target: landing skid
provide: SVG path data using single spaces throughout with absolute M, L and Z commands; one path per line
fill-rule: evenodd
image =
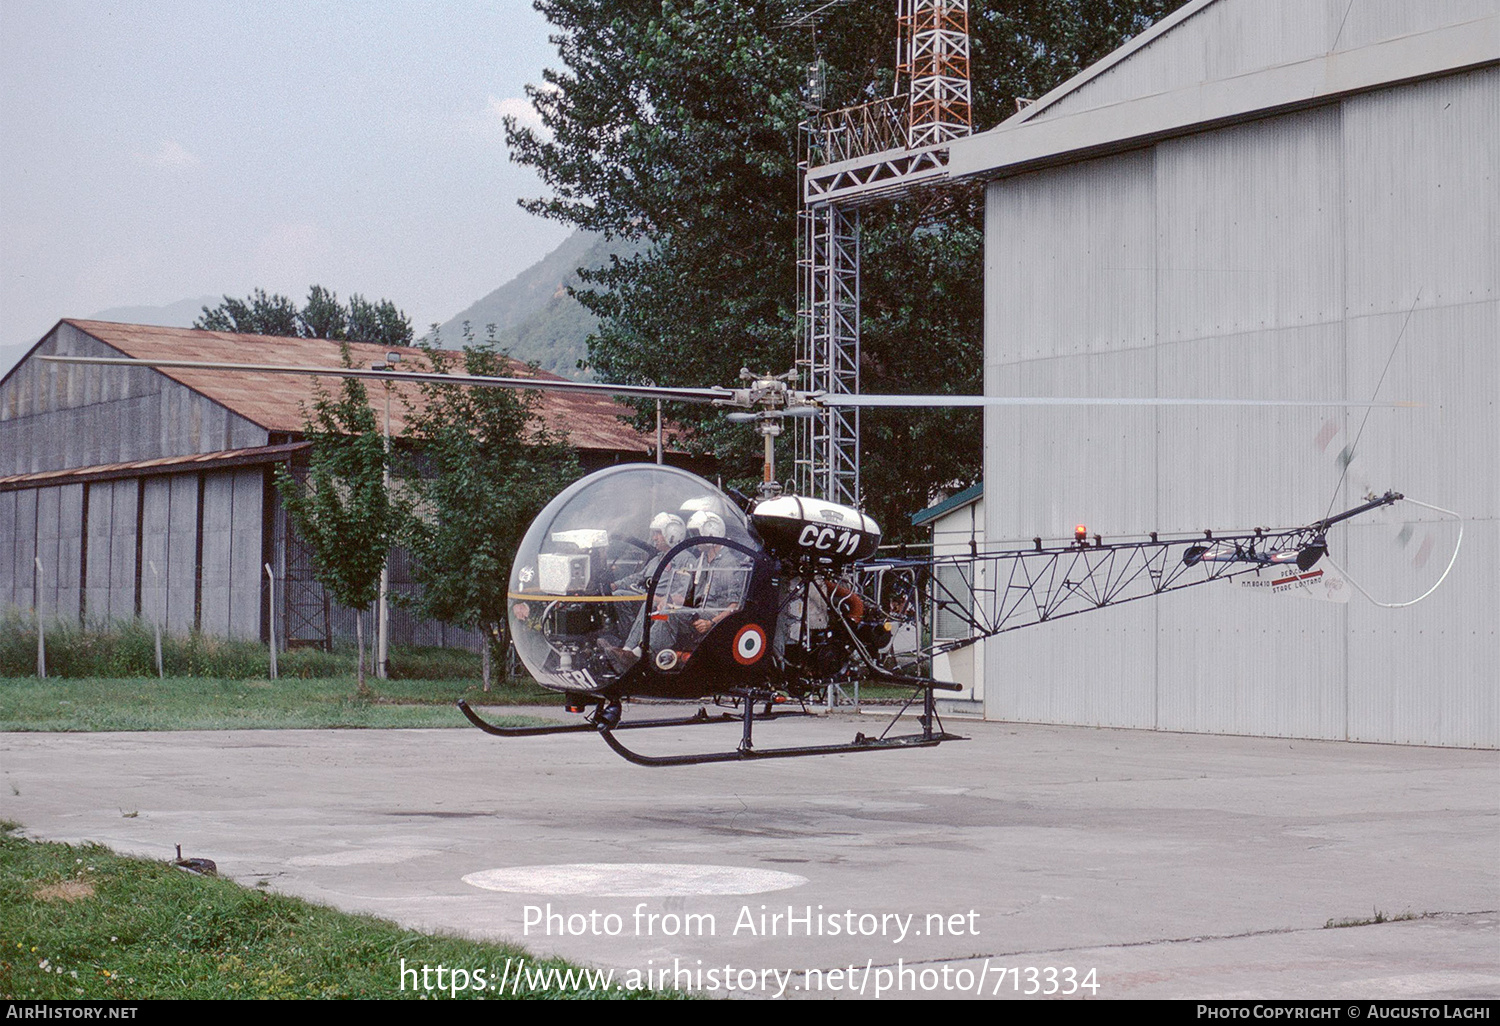
M 923 713 L 919 718 L 923 732 L 909 735 L 869 737 L 859 732 L 851 743 L 759 749 L 753 747 L 752 724 L 761 717 L 752 716 L 756 701 L 769 700 L 770 694 L 761 692 L 735 692 L 743 698 L 742 737 L 739 746 L 731 751 L 671 756 L 649 756 L 633 751 L 614 736 L 614 731 L 601 725 L 598 731 L 614 752 L 634 764 L 651 767 L 661 767 L 868 752 L 897 749 L 934 747 L 946 741 L 965 740 L 942 729 L 934 707 L 932 686 L 923 687 L 924 700 Z M 888 732 L 909 706 L 909 701 L 886 728 Z
M 470 722 L 489 734 L 502 737 L 524 737 L 597 731 L 614 752 L 634 764 L 650 767 L 679 766 L 891 750 L 934 747 L 946 741 L 966 739 L 943 730 L 933 705 L 933 688 L 923 687 L 924 700 L 920 734 L 870 737 L 858 732 L 851 743 L 758 749 L 753 746 L 752 733 L 754 723 L 786 717 L 812 715 L 804 711 L 773 712 L 774 693 L 758 691 L 737 691 L 732 693 L 743 701 L 740 714 L 722 713 L 713 717 L 703 707 L 689 717 L 619 722 L 619 706 L 602 703 L 586 723 L 538 727 L 501 727 L 484 720 L 462 699 L 457 706 Z M 743 727 L 739 747 L 729 751 L 670 756 L 648 756 L 628 748 L 614 735 L 620 730 L 732 723 L 738 721 Z M 911 704 L 907 703 L 887 727 L 887 732 Z
M 573 733 L 589 733 L 618 730 L 672 727 L 740 722 L 741 717 L 727 712 L 712 716 L 702 706 L 691 716 L 674 718 L 624 721 L 607 728 L 600 725 L 603 721 L 599 713 L 593 714 L 586 722 L 574 724 L 527 727 L 502 727 L 488 722 L 478 715 L 465 700 L 459 700 L 457 707 L 471 723 L 483 731 L 494 736 L 515 738 Z M 779 713 L 766 711 L 755 716 L 756 721 L 792 716 L 812 715 L 801 711 Z

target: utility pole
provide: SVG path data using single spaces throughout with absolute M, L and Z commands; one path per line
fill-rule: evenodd
M 376 661 L 375 674 L 378 679 L 388 679 L 389 629 L 389 548 L 387 548 L 380 575 L 377 617 Z M 383 488 L 388 498 L 390 493 L 391 423 L 391 396 L 390 383 L 385 382 L 385 392 L 383 445 Z M 401 361 L 401 353 L 388 351 L 385 363 L 372 364 L 372 370 L 391 370 Z

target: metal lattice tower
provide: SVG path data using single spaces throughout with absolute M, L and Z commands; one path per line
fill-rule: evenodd
M 859 391 L 860 278 L 859 211 L 828 205 L 799 210 L 799 349 L 797 362 L 801 387 L 848 395 Z M 860 418 L 858 408 L 825 409 L 820 415 L 798 424 L 796 466 L 797 492 L 851 505 L 859 505 Z
M 800 387 L 837 394 L 858 393 L 860 354 L 860 205 L 897 197 L 946 174 L 948 142 L 971 133 L 968 0 L 898 0 L 897 94 L 870 103 L 816 115 L 802 126 L 798 218 L 798 367 Z M 821 409 L 815 417 L 796 422 L 796 491 L 860 507 L 860 422 L 857 408 Z M 821 91 L 821 74 L 812 75 Z
M 898 82 L 909 82 L 907 148 L 914 149 L 966 136 L 972 131 L 967 0 L 898 0 L 898 17 L 902 50 L 898 65 Z

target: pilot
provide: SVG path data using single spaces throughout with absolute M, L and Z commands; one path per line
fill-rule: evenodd
M 682 541 L 686 533 L 685 525 L 681 517 L 669 512 L 660 512 L 652 518 L 649 529 L 650 545 L 654 552 L 638 570 L 628 575 L 619 582 L 622 587 L 631 591 L 644 591 L 647 580 L 658 572 L 662 558 L 673 547 Z
M 666 553 L 686 537 L 686 528 L 682 518 L 674 513 L 664 511 L 656 514 L 650 522 L 650 544 L 656 551 L 637 573 L 633 574 L 623 582 L 626 587 L 645 590 L 645 582 L 656 574 Z M 605 644 L 606 653 L 621 671 L 639 658 L 639 651 L 646 615 L 645 605 L 642 601 L 622 649 Z M 665 590 L 657 594 L 655 604 L 659 608 L 666 603 L 667 597 Z
M 746 561 L 739 552 L 721 545 L 702 545 L 695 548 L 697 556 L 683 604 L 697 611 L 691 622 L 692 629 L 700 636 L 706 634 L 715 625 L 739 609 L 743 595 Z M 687 523 L 688 535 L 703 538 L 724 538 L 727 534 L 723 519 L 716 513 L 705 510 L 694 514 Z
M 652 520 L 650 526 L 650 542 L 658 554 L 647 561 L 643 576 L 649 576 L 654 573 L 662 558 L 668 550 L 681 542 L 686 534 L 686 528 L 682 519 L 674 513 L 660 512 Z
M 682 551 L 661 574 L 659 599 L 665 596 L 666 616 L 652 619 L 650 640 L 652 652 L 691 652 L 712 628 L 741 607 L 750 563 L 739 551 L 720 544 L 699 544 Z M 723 517 L 711 511 L 701 510 L 692 514 L 686 525 L 687 536 L 707 540 L 726 538 L 727 533 Z M 639 635 L 633 631 L 631 640 L 639 645 Z

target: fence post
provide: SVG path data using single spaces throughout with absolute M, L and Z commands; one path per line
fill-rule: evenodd
M 270 679 L 274 681 L 278 678 L 277 649 L 275 630 L 275 580 L 272 568 L 269 563 L 265 563 L 264 567 L 269 583 L 269 604 L 270 614 L 268 618 L 269 634 L 269 663 Z
M 148 560 L 148 564 L 151 570 L 156 587 L 157 597 L 153 617 L 155 645 L 155 657 L 159 679 L 164 679 L 164 670 L 161 640 L 161 607 L 165 599 L 158 570 L 154 560 Z
M 46 669 L 44 629 L 41 607 L 41 600 L 43 569 L 43 565 L 39 557 L 33 557 L 37 573 L 34 598 L 38 635 L 37 666 L 37 675 L 41 680 L 47 677 Z

